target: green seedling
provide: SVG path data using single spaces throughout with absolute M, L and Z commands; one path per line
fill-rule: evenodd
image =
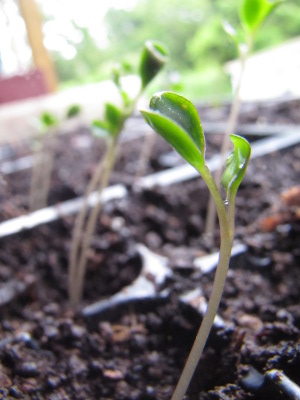
M 33 166 L 30 188 L 29 201 L 29 210 L 32 212 L 41 208 L 46 207 L 50 184 L 54 158 L 56 141 L 56 138 L 60 124 L 65 120 L 74 117 L 80 113 L 80 106 L 76 105 L 71 105 L 68 109 L 64 118 L 60 120 L 53 114 L 49 112 L 43 112 L 38 119 L 37 124 L 38 136 L 35 138 L 34 143 L 35 158 Z
M 251 148 L 248 142 L 242 137 L 235 135 L 230 136 L 234 149 L 232 153 L 227 159 L 221 182 L 226 194 L 224 199 L 205 161 L 205 138 L 197 111 L 193 104 L 185 98 L 172 92 L 163 92 L 153 96 L 150 102 L 150 109 L 141 111 L 148 124 L 161 136 L 174 147 L 179 154 L 199 172 L 206 184 L 215 203 L 219 221 L 221 242 L 220 247 L 219 259 L 212 290 L 207 309 L 193 346 L 172 398 L 172 400 L 181 400 L 186 392 L 199 360 L 208 337 L 219 306 L 228 270 L 234 235 L 234 220 L 235 200 L 238 188 L 244 177 L 251 152 Z
M 141 55 L 139 67 L 139 74 L 141 82 L 140 88 L 136 96 L 132 99 L 122 86 L 121 73 L 121 69 L 116 67 L 113 71 L 113 79 L 115 84 L 119 91 L 122 102 L 122 106 L 120 107 L 110 103 L 105 104 L 105 110 L 104 119 L 94 121 L 93 126 L 96 136 L 106 139 L 106 151 L 103 158 L 100 161 L 88 185 L 84 198 L 83 205 L 77 217 L 73 233 L 70 254 L 68 278 L 68 287 L 70 302 L 77 303 L 82 299 L 83 286 L 86 269 L 88 251 L 90 247 L 91 239 L 94 233 L 98 216 L 102 205 L 100 199 L 101 194 L 104 188 L 108 185 L 111 173 L 115 163 L 116 156 L 119 138 L 126 121 L 134 112 L 137 101 L 145 89 L 163 67 L 167 60 L 167 52 L 164 46 L 160 42 L 152 41 L 146 41 Z M 98 193 L 98 201 L 89 214 L 88 199 L 90 194 L 95 191 Z
M 225 160 L 227 154 L 230 146 L 230 134 L 235 131 L 237 123 L 241 102 L 240 94 L 247 60 L 251 52 L 256 35 L 266 19 L 279 4 L 282 3 L 282 0 L 271 1 L 267 0 L 242 0 L 240 4 L 239 15 L 241 29 L 235 29 L 231 24 L 226 21 L 223 23 L 223 27 L 228 36 L 231 38 L 236 47 L 240 63 L 240 70 L 234 94 L 227 125 L 221 149 L 223 160 Z M 216 210 L 213 198 L 210 196 L 206 224 L 206 234 L 212 234 L 214 229 L 216 214 Z M 215 175 L 215 180 L 219 186 L 222 174 L 222 168 L 219 168 Z

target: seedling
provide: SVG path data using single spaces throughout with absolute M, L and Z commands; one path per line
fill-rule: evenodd
M 177 150 L 179 154 L 197 170 L 204 180 L 215 203 L 219 221 L 221 242 L 220 247 L 219 259 L 212 290 L 207 309 L 193 346 L 172 398 L 172 400 L 181 400 L 184 396 L 204 348 L 220 303 L 229 265 L 234 235 L 234 221 L 235 199 L 238 188 L 245 174 L 251 151 L 249 143 L 242 137 L 235 135 L 230 136 L 234 149 L 232 153 L 227 159 L 221 182 L 226 192 L 225 201 L 212 175 L 207 166 L 205 159 L 205 139 L 201 123 L 196 109 L 192 103 L 185 98 L 175 93 L 169 92 L 163 92 L 153 96 L 150 102 L 150 109 L 141 111 L 145 119 L 151 127 Z
M 49 112 L 43 112 L 40 116 L 37 122 L 38 136 L 35 138 L 34 143 L 35 158 L 33 166 L 30 189 L 29 200 L 29 208 L 31 212 L 41 208 L 46 207 L 52 172 L 54 159 L 56 141 L 59 125 L 66 119 L 74 117 L 80 113 L 80 106 L 74 104 L 69 107 L 64 118 L 60 121 L 55 115 Z
M 235 45 L 239 56 L 240 66 L 240 70 L 234 94 L 227 125 L 221 149 L 223 160 L 225 160 L 227 154 L 230 146 L 230 134 L 235 131 L 239 113 L 241 102 L 240 94 L 247 60 L 251 52 L 256 34 L 266 19 L 271 13 L 283 0 L 272 1 L 266 0 L 242 0 L 239 10 L 239 14 L 242 31 L 235 29 L 231 24 L 226 21 L 223 23 L 223 27 L 228 36 L 231 38 Z M 212 234 L 215 224 L 216 210 L 213 197 L 210 197 L 206 223 L 206 234 Z M 219 186 L 222 174 L 222 168 L 219 168 L 215 175 L 215 180 Z
M 139 67 L 139 74 L 141 82 L 140 88 L 137 95 L 132 99 L 122 86 L 120 69 L 114 68 L 114 82 L 119 91 L 123 103 L 121 107 L 106 102 L 104 120 L 98 120 L 93 123 L 96 135 L 105 139 L 107 145 L 105 154 L 103 158 L 99 163 L 94 174 L 89 183 L 84 198 L 83 205 L 77 217 L 73 233 L 71 247 L 69 264 L 68 285 L 69 295 L 71 302 L 78 303 L 82 297 L 84 277 L 86 271 L 87 255 L 90 245 L 91 239 L 94 233 L 98 216 L 102 205 L 100 199 L 101 194 L 103 190 L 108 184 L 113 167 L 114 167 L 119 137 L 126 121 L 133 114 L 137 102 L 140 96 L 148 85 L 158 73 L 164 65 L 167 59 L 167 52 L 165 48 L 161 43 L 152 41 L 147 41 L 141 55 Z M 98 199 L 97 203 L 88 216 L 88 201 L 89 195 L 94 191 L 98 191 Z

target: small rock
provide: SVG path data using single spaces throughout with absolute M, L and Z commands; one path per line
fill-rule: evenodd
M 54 316 L 58 314 L 59 310 L 60 309 L 58 304 L 56 303 L 50 303 L 46 305 L 43 309 L 44 312 L 49 315 L 53 315 Z
M 87 370 L 87 367 L 84 361 L 75 355 L 74 355 L 70 358 L 69 365 L 72 375 L 80 375 L 84 374 Z
M 37 364 L 33 362 L 23 362 L 25 363 L 21 364 L 17 371 L 18 375 L 25 377 L 34 377 L 39 375 L 40 374 Z
M 59 376 L 49 376 L 47 380 L 47 381 L 49 388 L 54 389 L 58 387 L 61 381 L 61 380 Z
M 140 350 L 142 351 L 145 347 L 147 343 L 147 340 L 145 336 L 143 335 L 137 334 L 135 335 L 134 335 L 131 341 L 131 349 Z
M 24 397 L 24 396 L 21 392 L 16 386 L 12 386 L 10 389 L 9 394 L 11 396 L 14 398 L 19 399 L 23 399 Z
M 57 337 L 58 337 L 59 333 L 58 328 L 54 326 L 50 325 L 52 326 L 45 326 L 44 329 L 44 334 L 47 338 L 48 339 L 53 339 Z
M 86 329 L 84 327 L 77 325 L 72 325 L 71 329 L 71 333 L 73 337 L 73 338 L 77 339 L 81 339 L 82 337 L 86 335 Z
M 22 384 L 21 388 L 21 392 L 22 391 L 26 393 L 32 393 L 37 391 L 38 389 L 38 384 L 36 379 L 34 378 L 28 378 L 30 379 L 26 379 L 26 381 Z
M 100 334 L 104 339 L 105 340 L 110 342 L 112 340 L 114 332 L 113 331 L 111 324 L 108 322 L 101 322 L 99 325 Z
M 104 370 L 103 376 L 108 379 L 116 381 L 116 380 L 120 380 L 124 379 L 124 375 L 121 371 L 117 370 L 116 370 L 106 369 L 108 370 Z
M 162 244 L 162 240 L 160 236 L 156 233 L 152 231 L 146 234 L 145 239 L 146 245 L 151 248 L 154 249 L 160 248 Z
M 259 332 L 263 327 L 263 322 L 257 317 L 252 315 L 246 314 L 245 314 L 238 318 L 238 322 L 240 326 L 247 328 L 249 328 L 253 331 L 255 332 Z
M 148 375 L 150 378 L 155 379 L 157 380 L 162 378 L 163 376 L 162 370 L 156 365 L 157 366 L 149 367 L 148 370 Z

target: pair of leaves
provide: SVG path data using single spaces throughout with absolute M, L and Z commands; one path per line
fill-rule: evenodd
M 139 73 L 141 80 L 143 89 L 149 84 L 162 68 L 168 60 L 168 52 L 165 46 L 161 43 L 157 41 L 151 41 L 149 40 L 145 42 L 144 48 L 141 54 L 139 69 Z
M 105 138 L 107 139 L 115 136 L 119 134 L 126 119 L 132 112 L 135 104 L 135 100 L 132 100 L 127 92 L 122 88 L 121 81 L 121 67 L 115 66 L 113 73 L 113 80 L 119 90 L 119 92 L 123 101 L 123 107 L 120 108 L 113 104 L 109 103 L 105 103 L 105 109 L 104 120 L 96 120 L 93 122 L 94 132 L 95 136 Z M 167 51 L 163 44 L 157 41 L 151 41 L 149 40 L 145 42 L 141 55 L 139 67 L 139 73 L 141 80 L 141 90 L 143 90 L 155 77 L 167 61 Z
M 281 0 L 277 1 L 261 0 L 243 0 L 240 9 L 240 18 L 242 25 L 247 32 L 253 35 L 255 32 L 264 21 L 271 12 L 282 2 Z
M 242 0 L 239 10 L 239 15 L 241 24 L 243 29 L 236 29 L 227 21 L 223 21 L 223 28 L 227 35 L 232 39 L 238 50 L 242 53 L 246 51 L 251 51 L 246 47 L 249 45 L 251 46 L 253 40 L 257 30 L 258 30 L 265 20 L 273 11 L 277 6 L 283 2 L 283 0 L 277 0 L 273 1 L 267 0 Z
M 93 132 L 95 136 L 104 138 L 113 137 L 119 134 L 124 122 L 124 115 L 120 108 L 110 103 L 105 103 L 105 111 L 104 120 L 97 120 L 93 121 L 93 127 L 95 128 Z
M 148 124 L 160 135 L 168 142 L 172 145 L 179 154 L 202 174 L 205 170 L 206 166 L 205 161 L 205 139 L 199 116 L 197 111 L 193 104 L 182 96 L 171 92 L 162 92 L 153 96 L 150 102 L 150 109 L 141 111 Z M 227 158 L 226 167 L 222 179 L 222 184 L 227 193 L 227 197 L 235 196 L 237 190 L 244 176 L 251 152 L 251 148 L 248 142 L 242 137 L 235 135 L 231 135 L 231 140 L 234 146 L 234 152 Z
M 52 113 L 45 111 L 40 116 L 38 120 L 38 128 L 41 133 L 47 133 L 51 128 L 55 128 L 59 126 L 60 122 L 59 118 Z M 66 112 L 65 119 L 69 119 L 74 117 L 78 115 L 81 111 L 81 107 L 77 104 L 73 104 L 68 108 Z

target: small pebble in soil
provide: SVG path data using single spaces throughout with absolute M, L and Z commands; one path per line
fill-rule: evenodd
M 76 355 L 72 355 L 69 361 L 69 365 L 70 371 L 73 377 L 74 376 L 83 375 L 87 372 L 88 368 L 85 362 Z
M 111 219 L 111 229 L 116 232 L 118 232 L 124 227 L 125 223 L 125 221 L 123 217 L 115 217 Z
M 162 379 L 163 375 L 164 375 L 162 369 L 160 368 L 156 365 L 157 366 L 149 367 L 147 373 L 147 374 L 150 379 L 158 380 Z
M 240 316 L 237 321 L 240 326 L 251 329 L 253 332 L 258 333 L 263 327 L 263 322 L 257 317 L 253 315 L 245 314 L 244 314 Z
M 49 376 L 47 379 L 47 383 L 49 388 L 52 389 L 54 389 L 58 387 L 61 382 L 61 380 L 59 376 Z
M 44 335 L 46 340 L 53 339 L 57 338 L 59 335 L 59 331 L 57 327 L 52 325 L 48 325 L 44 326 Z M 43 338 L 42 341 L 44 341 Z
M 162 244 L 162 240 L 161 237 L 155 232 L 151 231 L 147 233 L 145 237 L 145 242 L 148 247 L 152 249 L 156 249 L 160 248 Z
M 20 390 L 15 386 L 13 386 L 10 388 L 9 395 L 16 399 L 23 399 L 24 397 L 24 396 Z
M 20 387 L 20 388 L 24 393 L 33 394 L 33 393 L 38 391 L 39 389 L 39 387 L 36 379 L 34 378 L 28 378 Z
M 124 376 L 122 372 L 118 370 L 114 370 L 108 369 L 103 371 L 103 376 L 106 378 L 110 380 L 116 381 L 124 379 Z
M 17 370 L 17 374 L 24 377 L 34 377 L 39 375 L 40 373 L 37 364 L 34 362 L 25 362 L 21 364 Z
M 108 322 L 101 322 L 99 325 L 99 330 L 101 335 L 104 339 L 105 341 L 110 342 L 112 341 L 113 337 L 113 330 L 110 323 Z
M 89 364 L 89 372 L 91 376 L 96 376 L 100 374 L 102 374 L 102 366 L 100 362 L 96 360 L 91 360 Z
M 77 325 L 72 325 L 71 330 L 72 337 L 75 339 L 81 339 L 86 335 L 86 331 L 85 327 L 84 327 Z
M 46 304 L 43 308 L 43 310 L 45 313 L 46 314 L 55 316 L 56 315 L 59 313 L 60 309 L 59 305 L 57 303 L 51 302 L 53 303 Z

